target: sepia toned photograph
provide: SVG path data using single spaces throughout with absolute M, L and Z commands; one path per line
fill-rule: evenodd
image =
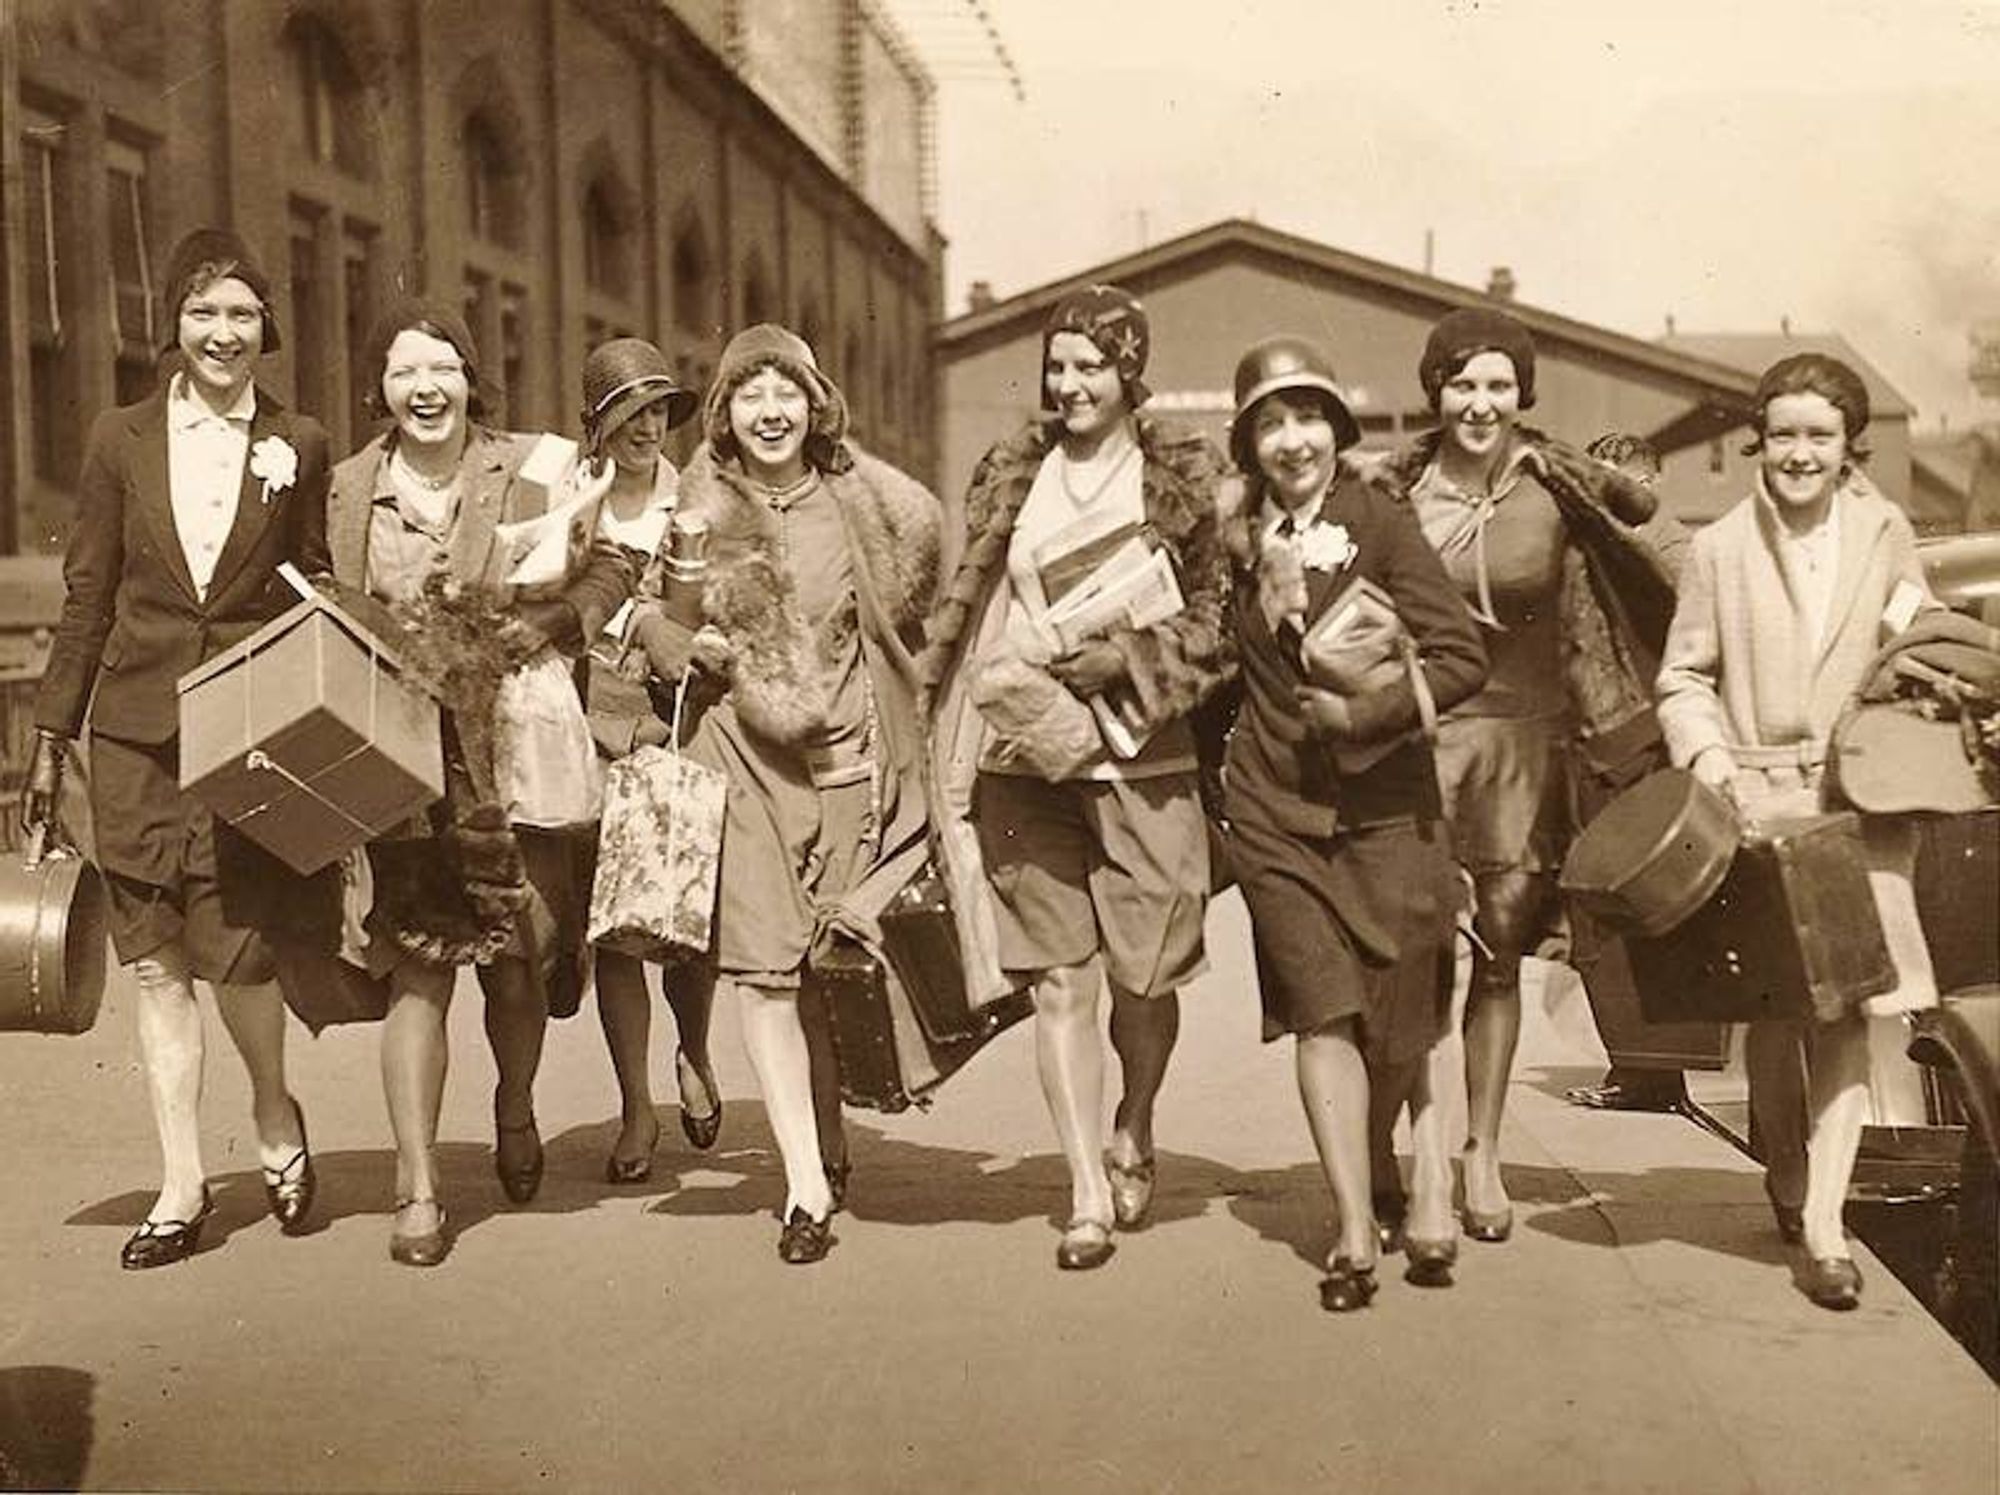
M 2000 11 L 1997 0 L 1406 0 L 0 0 L 0 1491 L 1137 1495 L 1297 1491 L 1986 1495 L 2000 1487 Z

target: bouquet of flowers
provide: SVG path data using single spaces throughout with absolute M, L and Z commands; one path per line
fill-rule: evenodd
M 477 800 L 485 802 L 496 800 L 495 705 L 502 682 L 546 648 L 546 640 L 514 614 L 504 595 L 487 588 L 466 585 L 441 572 L 427 577 L 420 592 L 392 609 L 399 636 L 398 652 L 411 678 L 450 711 Z

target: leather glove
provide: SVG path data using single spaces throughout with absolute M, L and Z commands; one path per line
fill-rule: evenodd
M 1072 652 L 1050 662 L 1048 669 L 1071 693 L 1085 699 L 1103 694 L 1109 687 L 1125 679 L 1127 674 L 1123 656 L 1117 648 L 1106 639 L 1089 639 Z
M 1300 714 L 1311 730 L 1321 737 L 1337 741 L 1348 740 L 1353 734 L 1354 728 L 1347 700 L 1334 692 L 1308 685 L 1295 686 L 1295 700 Z
M 66 740 L 51 732 L 37 730 L 24 786 L 21 823 L 26 830 L 53 830 L 62 793 Z
M 668 722 L 660 719 L 657 715 L 650 715 L 639 721 L 634 730 L 632 742 L 635 748 L 643 746 L 666 746 L 671 738 L 671 728 Z

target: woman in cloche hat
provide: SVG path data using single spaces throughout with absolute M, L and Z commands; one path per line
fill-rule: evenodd
M 135 980 L 140 1047 L 163 1154 L 159 1192 L 120 1255 L 126 1269 L 161 1267 L 194 1254 L 212 1208 L 198 1134 L 205 1037 L 193 982 L 205 980 L 250 1076 L 253 1124 L 269 1209 L 287 1235 L 304 1229 L 317 1183 L 302 1111 L 285 1084 L 284 1015 L 271 949 L 262 933 L 299 880 L 178 787 L 177 678 L 247 636 L 297 599 L 275 574 L 281 562 L 315 570 L 324 551 L 329 462 L 324 429 L 289 410 L 253 379 L 256 359 L 280 346 L 268 279 L 233 233 L 204 228 L 183 239 L 168 264 L 164 324 L 171 341 L 162 388 L 138 404 L 104 413 L 90 431 L 65 566 L 67 594 L 39 691 L 25 818 L 32 827 L 52 819 L 65 747 L 88 720 L 95 858 L 108 887 L 111 940 Z
M 1448 1287 L 1456 1251 L 1449 1156 L 1425 1064 L 1449 1016 L 1456 884 L 1429 742 L 1419 729 L 1425 708 L 1447 709 L 1477 692 L 1487 670 L 1479 632 L 1409 510 L 1342 468 L 1340 456 L 1360 435 L 1324 352 L 1304 338 L 1277 336 L 1252 346 L 1237 365 L 1230 449 L 1244 480 L 1224 490 L 1222 534 L 1235 571 L 1234 623 L 1244 694 L 1226 759 L 1224 801 L 1229 857 L 1251 916 L 1266 1039 L 1295 1035 L 1298 1087 L 1323 1170 L 1339 1206 L 1339 1233 L 1319 1289 L 1327 1311 L 1359 1310 L 1374 1296 L 1378 1233 L 1374 1198 L 1402 1199 L 1400 1182 L 1370 1179 L 1370 1115 L 1385 1138 L 1407 1100 L 1415 1143 L 1414 1200 L 1403 1239 L 1412 1283 Z M 1411 647 L 1337 667 L 1318 645 L 1371 585 L 1386 599 Z

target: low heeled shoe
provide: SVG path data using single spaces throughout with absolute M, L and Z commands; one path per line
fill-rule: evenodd
M 1513 1227 L 1513 1212 L 1511 1206 L 1498 1212 L 1482 1212 L 1467 1206 L 1462 1213 L 1462 1226 L 1465 1235 L 1476 1241 L 1487 1243 L 1503 1243 L 1510 1238 Z
M 1111 1238 L 1110 1226 L 1099 1220 L 1077 1219 L 1071 1221 L 1065 1229 L 1056 1251 L 1057 1268 L 1067 1271 L 1082 1271 L 1094 1269 L 1106 1263 L 1117 1249 Z
M 723 1102 L 710 1065 L 705 1061 L 698 1064 L 683 1051 L 677 1053 L 677 1064 L 700 1079 L 712 1109 L 705 1114 L 696 1114 L 688 1109 L 686 1102 L 687 1091 L 684 1077 L 681 1084 L 680 1124 L 689 1144 L 699 1151 L 707 1151 L 716 1144 L 722 1124 Z
M 262 1177 L 269 1210 L 285 1235 L 302 1235 L 316 1195 L 317 1181 L 302 1108 L 294 1098 L 291 1103 L 296 1117 L 301 1141 L 296 1153 L 280 1169 L 262 1168 Z
M 1150 1156 L 1129 1164 L 1122 1163 L 1108 1152 L 1104 1160 L 1113 1203 L 1114 1222 L 1121 1229 L 1136 1230 L 1148 1223 L 1155 1191 L 1156 1163 Z
M 1858 1268 L 1850 1257 L 1810 1258 L 1802 1274 L 1802 1285 L 1807 1296 L 1816 1306 L 1835 1311 L 1849 1311 L 1859 1306 L 1862 1281 Z
M 514 1204 L 525 1205 L 536 1197 L 544 1175 L 545 1155 L 535 1121 L 531 1119 L 517 1126 L 496 1123 L 495 1172 L 507 1197 Z
M 1357 1311 L 1367 1307 L 1376 1295 L 1378 1285 L 1373 1264 L 1362 1267 L 1343 1255 L 1334 1259 L 1318 1287 L 1322 1310 L 1338 1313 Z
M 390 1258 L 399 1264 L 415 1267 L 430 1267 L 441 1263 L 449 1253 L 450 1243 L 445 1209 L 434 1201 L 420 1200 L 401 1200 L 397 1206 L 398 1219 L 407 1210 L 418 1204 L 429 1203 L 435 1205 L 436 1217 L 434 1225 L 428 1231 L 408 1234 L 399 1232 L 392 1227 L 389 1249 Z
M 1453 1286 L 1453 1269 L 1457 1260 L 1458 1244 L 1455 1238 L 1432 1240 L 1406 1236 L 1403 1245 L 1407 1263 L 1404 1280 L 1415 1286 L 1427 1288 L 1447 1288 Z
M 200 1207 L 190 1219 L 161 1221 L 145 1220 L 124 1244 L 120 1256 L 121 1267 L 126 1270 L 143 1270 L 170 1265 L 186 1259 L 198 1250 L 203 1227 L 215 1208 L 208 1187 L 204 1183 Z
M 794 1206 L 784 1223 L 778 1245 L 778 1254 L 786 1264 L 799 1265 L 816 1263 L 827 1255 L 832 1245 L 831 1214 L 822 1219 L 813 1219 L 802 1206 Z

